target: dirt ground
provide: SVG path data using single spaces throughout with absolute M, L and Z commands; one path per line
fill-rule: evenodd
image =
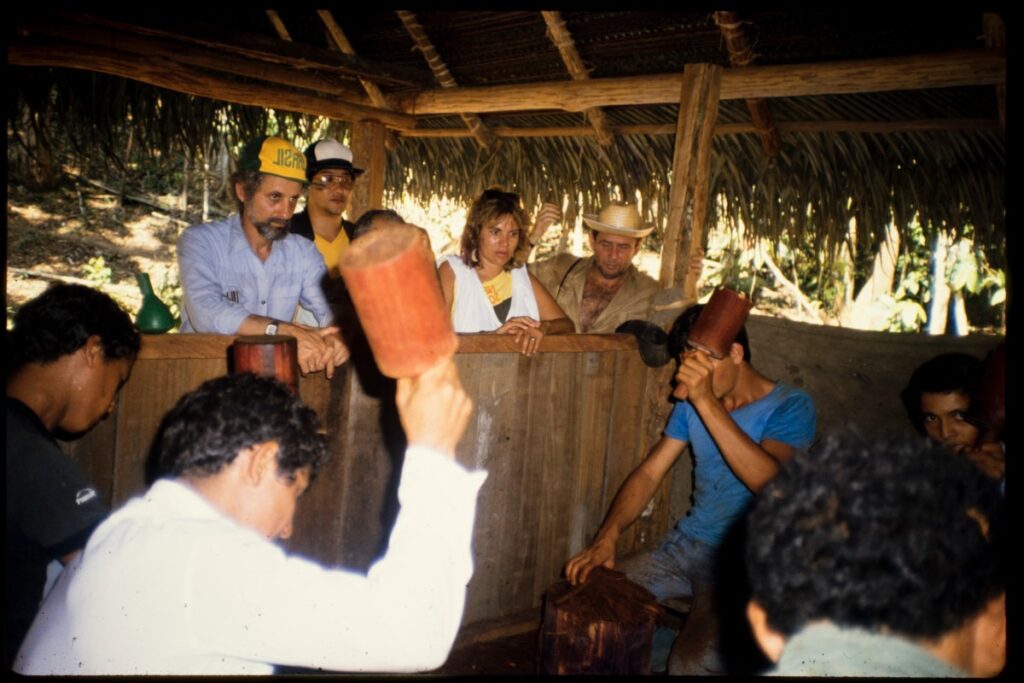
M 53 192 L 34 193 L 17 184 L 8 184 L 7 223 L 7 260 L 6 291 L 8 312 L 41 293 L 52 281 L 61 280 L 97 286 L 134 312 L 141 304 L 141 297 L 134 273 L 148 273 L 154 286 L 177 279 L 174 245 L 185 223 L 165 213 L 140 204 L 129 202 L 119 208 L 116 196 L 102 190 L 68 182 Z M 89 262 L 97 258 L 103 258 L 103 264 Z

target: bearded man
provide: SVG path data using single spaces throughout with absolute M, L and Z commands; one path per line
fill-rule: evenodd
M 249 335 L 289 335 L 297 338 L 299 367 L 303 373 L 325 370 L 328 377 L 350 354 L 333 322 L 333 315 L 321 285 L 326 269 L 323 259 L 312 242 L 288 232 L 289 223 L 307 181 L 305 156 L 290 143 L 278 137 L 259 137 L 244 145 L 232 183 L 239 211 L 224 220 L 188 227 L 179 238 L 177 251 L 182 288 L 181 331 Z M 290 322 L 298 304 L 312 313 L 316 326 Z

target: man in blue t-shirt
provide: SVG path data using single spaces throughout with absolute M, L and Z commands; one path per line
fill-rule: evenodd
M 573 585 L 583 582 L 595 566 L 615 567 L 616 543 L 623 530 L 639 517 L 676 461 L 690 443 L 695 463 L 693 506 L 666 536 L 659 548 L 626 560 L 619 568 L 661 600 L 669 598 L 692 598 L 694 603 L 684 629 L 674 646 L 669 673 L 710 673 L 722 671 L 717 645 L 717 622 L 710 591 L 714 558 L 733 522 L 742 514 L 753 495 L 774 477 L 782 463 L 814 441 L 817 414 L 811 397 L 804 391 L 767 378 L 750 365 L 750 350 L 745 329 L 738 335 L 727 356 L 719 359 L 686 346 L 686 336 L 704 306 L 694 305 L 675 321 L 669 336 L 669 351 L 681 361 L 675 378 L 687 396 L 675 406 L 663 435 L 643 462 L 626 478 L 592 544 L 568 562 L 565 575 Z

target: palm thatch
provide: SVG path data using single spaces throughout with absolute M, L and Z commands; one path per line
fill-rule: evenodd
M 782 127 L 782 151 L 777 157 L 766 157 L 754 133 L 718 134 L 713 141 L 710 224 L 743 225 L 755 236 L 809 239 L 828 255 L 846 238 L 854 218 L 859 244 L 878 243 L 890 222 L 904 232 L 915 217 L 926 233 L 970 231 L 994 263 L 1003 263 L 1005 239 L 1005 142 L 999 129 L 925 130 L 879 133 L 851 132 L 788 132 Z M 527 206 L 563 199 L 567 223 L 613 198 L 630 199 L 639 194 L 644 219 L 656 225 L 655 243 L 666 224 L 674 135 L 618 134 L 610 146 L 600 146 L 594 136 L 501 138 L 488 149 L 469 137 L 433 138 L 399 136 L 387 155 L 384 192 L 392 197 L 405 192 L 425 203 L 440 197 L 468 201 L 487 186 L 497 184 L 521 193 Z M 233 150 L 251 136 L 276 131 L 304 142 L 328 128 L 318 117 L 197 97 L 110 76 L 50 68 L 14 67 L 7 129 L 17 140 L 32 128 L 37 140 L 49 125 L 80 158 L 98 154 L 117 167 L 127 155 L 199 159 L 215 144 Z M 965 5 L 925 16 L 910 10 L 888 13 L 884 31 L 866 13 L 854 11 L 752 12 L 744 15 L 762 65 L 923 53 L 977 45 L 978 11 Z M 564 12 L 581 55 L 595 78 L 681 72 L 688 62 L 726 63 L 722 40 L 708 12 Z M 462 86 L 558 81 L 568 77 L 538 12 L 422 12 L 417 15 Z M 878 122 L 931 119 L 999 119 L 992 87 L 959 87 L 934 90 L 771 98 L 772 111 L 777 122 L 830 121 Z M 393 12 L 340 15 L 358 56 L 433 77 Z M 588 127 L 583 114 L 555 110 L 480 115 L 489 128 Z M 604 106 L 610 126 L 675 125 L 678 106 Z M 206 28 L 217 23 L 277 39 L 261 11 L 233 12 L 212 8 L 203 16 Z M 297 9 L 280 13 L 297 45 L 324 45 L 324 30 L 314 13 Z M 720 102 L 718 124 L 748 123 L 751 118 L 742 100 Z M 417 129 L 464 128 L 461 116 L 418 116 Z M 166 22 L 165 12 L 135 7 L 131 16 L 111 14 L 117 21 Z M 381 83 L 386 95 L 401 94 L 410 86 Z M 330 132 L 344 137 L 349 125 L 333 120 Z

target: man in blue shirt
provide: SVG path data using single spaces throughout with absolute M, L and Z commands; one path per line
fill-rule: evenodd
M 323 259 L 311 241 L 288 233 L 288 225 L 306 181 L 304 156 L 288 142 L 278 137 L 260 137 L 247 143 L 239 158 L 238 169 L 232 179 L 239 210 L 224 220 L 190 227 L 182 233 L 178 243 L 178 260 L 183 291 L 181 332 L 202 332 L 233 335 L 289 335 L 297 338 L 299 366 L 303 373 L 324 370 L 330 378 L 335 367 L 347 360 L 349 353 L 336 327 L 331 325 L 333 316 L 320 284 L 326 273 Z M 298 303 L 313 313 L 317 327 L 292 322 Z
M 671 598 L 693 598 L 693 607 L 675 647 L 669 673 L 710 673 L 722 670 L 717 649 L 717 622 L 710 597 L 713 562 L 728 530 L 745 509 L 753 494 L 773 479 L 781 464 L 814 441 L 817 414 L 808 393 L 765 377 L 749 364 L 750 352 L 745 329 L 740 332 L 728 355 L 719 360 L 685 345 L 686 336 L 703 307 L 698 305 L 686 310 L 674 324 L 669 336 L 669 352 L 682 359 L 675 380 L 686 389 L 686 399 L 675 406 L 662 437 L 647 457 L 625 480 L 591 546 L 572 558 L 566 566 L 566 577 L 574 584 L 584 581 L 595 566 L 615 567 L 616 543 L 623 529 L 639 517 L 688 443 L 692 448 L 695 464 L 693 507 L 666 536 L 659 548 L 635 557 L 619 566 L 629 577 L 652 592 L 660 600 Z

